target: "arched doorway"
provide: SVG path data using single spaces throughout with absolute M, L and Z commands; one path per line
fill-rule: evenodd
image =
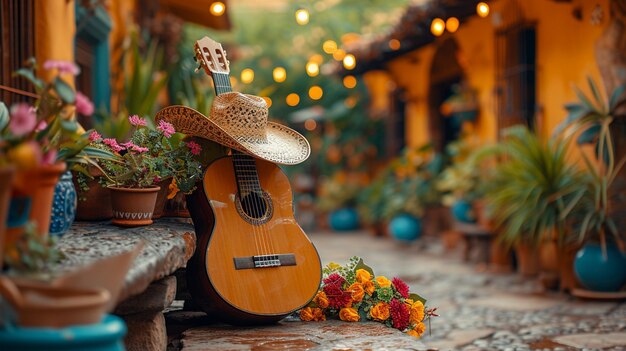
M 451 119 L 444 116 L 440 109 L 443 102 L 453 94 L 453 87 L 463 81 L 465 75 L 462 68 L 457 59 L 458 49 L 458 45 L 454 39 L 450 38 L 442 42 L 437 48 L 431 66 L 429 77 L 428 114 L 428 126 L 432 144 L 437 152 L 443 152 L 448 143 L 457 139 L 460 131 L 460 126 Z

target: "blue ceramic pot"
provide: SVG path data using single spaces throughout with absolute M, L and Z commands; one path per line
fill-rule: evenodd
M 38 351 L 38 350 L 59 351 L 124 351 L 123 338 L 127 331 L 125 323 L 118 317 L 112 315 L 108 315 L 103 318 L 102 322 L 96 324 L 73 326 L 59 329 L 47 328 L 9 328 L 0 330 L 0 344 L 3 350 Z
M 358 229 L 359 225 L 359 220 L 357 211 L 353 208 L 344 208 L 333 211 L 329 215 L 329 224 L 332 229 L 338 231 L 347 231 L 354 230 Z
M 68 171 L 61 176 L 55 188 L 49 231 L 50 235 L 61 236 L 69 229 L 75 219 L 77 202 L 77 195 L 76 190 L 72 181 L 72 173 Z
M 602 248 L 600 244 L 588 243 L 577 252 L 574 262 L 574 270 L 577 277 L 581 284 L 586 288 L 593 291 L 602 291 L 607 292 L 620 290 L 626 283 L 626 255 L 620 252 L 617 246 L 612 244 L 607 244 L 606 256 L 604 256 Z
M 470 202 L 461 199 L 454 202 L 451 208 L 452 216 L 457 220 L 461 222 L 470 223 L 475 223 L 476 219 L 474 214 L 472 205 Z
M 395 217 L 390 221 L 389 226 L 389 231 L 395 239 L 406 241 L 412 241 L 417 239 L 421 234 L 421 230 L 422 228 L 420 219 L 408 214 L 402 214 Z

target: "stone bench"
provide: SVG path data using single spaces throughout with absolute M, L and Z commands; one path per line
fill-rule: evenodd
M 86 223 L 75 223 L 56 245 L 65 253 L 66 258 L 57 269 L 63 271 L 88 264 L 99 259 L 127 251 L 133 248 L 136 243 L 143 239 L 145 244 L 126 276 L 124 285 L 120 293 L 114 313 L 125 320 L 128 327 L 128 334 L 125 340 L 127 351 L 139 350 L 146 351 L 166 350 L 167 338 L 162 311 L 171 304 L 176 293 L 176 279 L 173 274 L 179 269 L 184 267 L 194 251 L 196 242 L 193 226 L 189 220 L 175 219 L 162 219 L 149 226 L 134 228 L 120 228 L 106 222 Z

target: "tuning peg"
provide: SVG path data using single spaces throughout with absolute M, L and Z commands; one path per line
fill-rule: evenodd
M 201 64 L 200 66 L 197 67 L 194 71 L 195 73 L 199 72 L 202 68 Z

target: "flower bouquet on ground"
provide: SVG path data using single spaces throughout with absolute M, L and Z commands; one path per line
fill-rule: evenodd
M 332 262 L 323 269 L 323 278 L 321 286 L 317 294 L 307 307 L 300 310 L 300 319 L 304 321 L 322 321 L 328 318 L 338 318 L 347 322 L 368 321 L 377 321 L 418 338 L 422 336 L 426 329 L 425 322 L 436 316 L 436 308 L 430 309 L 425 308 L 426 300 L 414 293 L 410 292 L 407 284 L 398 278 L 389 279 L 383 276 L 375 276 L 372 269 L 363 263 L 362 259 L 358 257 L 352 257 L 347 265 L 343 266 Z
M 179 191 L 190 193 L 195 189 L 196 183 L 201 175 L 201 165 L 193 158 L 201 152 L 200 146 L 193 142 L 184 142 L 181 137 L 174 137 L 176 132 L 171 124 L 163 121 L 154 129 L 148 127 L 146 120 L 134 115 L 129 117 L 130 124 L 134 127 L 130 140 L 125 142 L 119 142 L 113 138 L 104 138 L 97 132 L 92 132 L 90 139 L 93 146 L 119 154 L 122 162 L 104 160 L 100 165 L 105 176 L 101 178 L 111 191 L 114 218 L 112 223 L 124 226 L 131 226 L 151 224 L 157 193 L 161 188 L 156 185 L 164 179 L 172 178 L 172 182 L 169 187 L 171 198 Z

